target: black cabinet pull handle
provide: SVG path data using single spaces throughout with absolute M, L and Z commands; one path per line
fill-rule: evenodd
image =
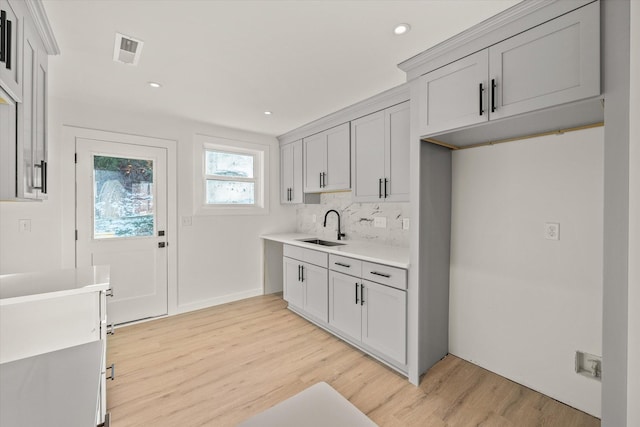
M 322 172 L 320 172 L 319 175 L 319 183 L 320 183 L 319 185 L 321 189 L 322 187 Z
M 301 281 L 301 265 L 298 265 L 298 281 Z
M 492 85 L 491 92 L 491 112 L 495 112 L 496 111 L 495 100 L 495 95 L 496 97 L 495 90 L 497 85 L 496 84 L 495 79 L 492 79 L 491 84 Z
M 384 198 L 386 199 L 388 196 L 387 188 L 388 180 L 386 177 L 384 180 Z
M 47 194 L 47 188 L 48 166 L 48 162 L 44 161 L 42 161 L 43 166 L 42 171 L 42 192 L 43 194 Z
M 5 23 L 6 27 L 5 44 L 5 62 L 7 70 L 11 70 L 12 66 L 12 23 L 10 20 L 6 20 Z
M 350 265 L 338 262 L 335 262 L 334 264 L 342 267 L 349 268 L 350 268 Z
M 322 172 L 322 186 L 323 188 L 326 187 L 326 173 L 324 172 Z
M 380 178 L 379 181 L 379 198 L 382 198 L 382 178 Z
M 43 159 L 39 164 L 34 164 L 34 167 L 40 169 L 40 186 L 33 186 L 33 189 L 37 190 L 41 190 L 42 194 L 46 194 L 46 163 Z
M 391 276 L 391 275 L 374 271 L 369 272 L 374 275 L 381 276 L 381 277 L 390 278 Z
M 6 15 L 6 11 L 2 10 L 0 13 L 0 62 L 6 62 L 6 23 L 7 22 Z
M 363 305 L 364 305 L 364 285 L 362 284 L 360 284 L 360 304 Z
M 481 82 L 479 85 L 479 115 L 482 116 L 484 112 L 483 107 L 483 94 L 484 90 L 483 85 Z
M 358 294 L 358 284 L 356 281 L 355 286 L 355 304 L 357 305 L 359 303 Z

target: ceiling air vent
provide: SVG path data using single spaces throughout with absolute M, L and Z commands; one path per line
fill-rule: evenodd
M 134 65 L 137 65 L 144 42 L 116 32 L 113 60 L 117 62 Z

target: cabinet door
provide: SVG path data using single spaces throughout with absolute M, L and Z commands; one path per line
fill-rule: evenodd
M 21 63 L 23 31 L 23 18 L 24 20 L 23 2 L 16 1 L 0 0 L 0 10 L 5 12 L 6 21 L 11 23 L 11 42 L 6 50 L 4 62 L 0 62 L 0 84 L 17 102 L 22 102 L 22 86 Z
M 293 144 L 288 144 L 280 147 L 280 199 L 281 203 L 290 203 L 291 191 L 293 184 L 294 154 Z
M 385 111 L 379 111 L 351 122 L 351 133 L 353 137 L 352 152 L 353 200 L 361 202 L 374 201 L 380 201 L 383 197 L 383 190 L 382 186 L 385 175 L 385 161 L 386 157 L 385 136 Z M 404 168 L 408 167 L 408 158 Z
M 321 184 L 321 174 L 326 173 L 325 168 L 327 155 L 326 142 L 326 134 L 323 132 L 303 139 L 304 153 L 304 192 L 318 192 L 322 191 Z
M 422 137 L 445 131 L 487 121 L 488 117 L 487 109 L 488 91 L 487 83 L 488 77 L 488 50 L 483 50 L 420 77 L 420 93 L 419 98 L 421 115 L 420 120 L 420 132 Z
M 283 297 L 288 303 L 301 309 L 304 307 L 304 292 L 303 283 L 300 279 L 300 269 L 301 263 L 294 259 L 283 257 Z
M 402 201 L 409 201 L 409 161 L 410 139 L 410 110 L 409 102 L 405 102 L 385 110 L 386 121 L 387 125 L 386 142 L 385 177 L 388 181 L 386 184 L 386 200 L 395 202 Z
M 292 179 L 291 202 L 298 204 L 303 203 L 303 153 L 302 140 L 298 140 L 291 144 L 292 146 L 293 165 L 292 172 Z
M 490 113 L 492 119 L 510 116 L 598 95 L 600 94 L 600 44 L 598 2 L 583 7 L 497 44 L 489 48 L 490 77 L 496 81 L 495 96 L 495 110 Z
M 302 278 L 305 290 L 304 310 L 310 315 L 324 322 L 328 322 L 328 270 L 314 265 L 303 263 Z
M 40 165 L 35 156 L 37 141 L 38 106 L 39 100 L 37 87 L 38 81 L 38 68 L 40 41 L 33 25 L 25 21 L 23 48 L 23 101 L 19 106 L 19 126 L 21 130 L 18 134 L 19 141 L 18 146 L 22 148 L 19 150 L 17 160 L 17 196 L 23 198 L 36 198 L 38 194 L 35 181 L 36 173 L 40 173 L 35 166 L 36 162 Z
M 36 167 L 34 181 L 37 194 L 37 199 L 47 199 L 47 193 L 48 156 L 47 145 L 47 94 L 48 88 L 47 84 L 48 80 L 48 57 L 43 49 L 39 51 L 36 67 L 35 97 L 36 103 L 35 132 L 36 130 L 33 162 L 34 166 L 40 165 Z
M 406 292 L 368 281 L 364 281 L 364 302 L 362 306 L 362 342 L 372 348 L 401 364 L 406 364 Z
M 347 190 L 351 188 L 350 181 L 350 130 L 349 123 L 344 124 L 325 131 L 326 135 L 327 154 L 326 167 L 326 175 L 323 184 L 323 190 L 328 190 L 332 191 L 339 190 Z
M 359 341 L 361 339 L 362 311 L 360 304 L 360 279 L 330 270 L 329 275 L 329 323 L 343 334 L 351 338 Z
M 13 99 L 0 87 L 0 188 L 0 200 L 13 200 L 16 196 L 16 133 L 16 126 L 17 106 Z

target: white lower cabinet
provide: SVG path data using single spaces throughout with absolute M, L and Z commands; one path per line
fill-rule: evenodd
M 284 280 L 284 299 L 290 304 L 310 316 L 323 322 L 328 322 L 328 271 L 326 267 L 327 254 L 316 251 L 299 248 L 295 248 L 296 253 L 291 253 L 285 249 L 285 257 L 283 258 Z M 324 266 L 316 265 L 304 260 L 314 260 L 321 264 L 324 257 Z M 286 255 L 297 256 L 292 258 Z
M 406 276 L 407 272 L 403 269 L 323 252 L 285 244 L 283 248 L 283 289 L 284 297 L 292 310 L 383 361 L 400 370 L 406 372 Z
M 329 271 L 329 324 L 343 334 L 379 352 L 380 356 L 402 365 L 406 365 L 406 292 L 398 289 L 365 280 L 334 271 Z

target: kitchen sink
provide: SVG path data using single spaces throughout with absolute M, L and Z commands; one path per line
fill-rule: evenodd
M 310 238 L 312 239 L 300 239 L 299 241 L 307 243 L 315 244 L 325 246 L 339 246 L 346 245 L 343 243 L 338 243 L 315 238 Z

